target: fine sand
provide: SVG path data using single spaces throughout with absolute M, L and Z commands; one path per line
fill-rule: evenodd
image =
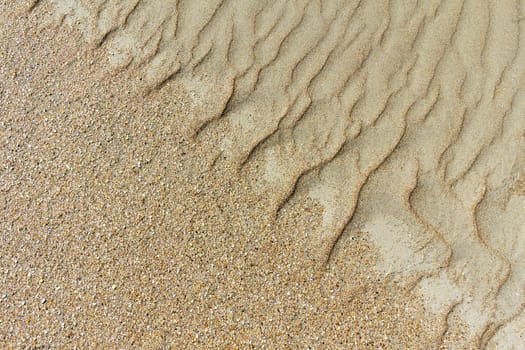
M 25 0 L 0 4 L 0 348 L 297 349 L 525 349 L 525 1 L 399 0 L 266 0 Z

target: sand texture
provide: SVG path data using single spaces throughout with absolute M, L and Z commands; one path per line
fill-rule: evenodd
M 28 0 L 0 3 L 0 348 L 289 349 L 525 349 L 525 1 L 429 0 L 263 0 Z

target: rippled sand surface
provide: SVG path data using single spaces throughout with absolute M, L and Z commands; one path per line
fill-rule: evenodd
M 0 3 L 0 160 L 0 342 L 14 348 L 192 348 L 521 349 L 525 347 L 525 34 L 525 3 L 521 1 L 415 1 L 83 0 L 24 0 L 14 4 Z

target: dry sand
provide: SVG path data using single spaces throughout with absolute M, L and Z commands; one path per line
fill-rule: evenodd
M 474 349 L 525 349 L 525 100 L 524 92 L 525 56 L 525 4 L 521 1 L 303 1 L 25 0 L 14 3 L 0 2 L 0 115 L 0 342 L 2 348 L 63 348 Z

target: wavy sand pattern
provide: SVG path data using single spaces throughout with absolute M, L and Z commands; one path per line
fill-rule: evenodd
M 426 302 L 427 308 L 446 322 L 438 341 L 444 342 L 462 325 L 466 325 L 466 339 L 450 348 L 466 347 L 518 349 L 525 343 L 525 193 L 524 188 L 525 174 L 525 1 L 428 0 L 342 1 L 157 0 L 41 0 L 34 3 L 33 12 L 52 4 L 58 21 L 79 28 L 88 44 L 105 49 L 114 71 L 139 70 L 145 95 L 159 94 L 169 85 L 183 86 L 201 111 L 185 121 L 190 135 L 199 140 L 211 139 L 215 130 L 227 130 L 219 139 L 210 160 L 214 167 L 221 163 L 232 165 L 262 193 L 269 193 L 274 212 L 280 216 L 293 204 L 308 197 L 323 206 L 321 227 L 309 239 L 310 253 L 322 269 L 330 269 L 333 260 L 342 257 L 345 239 L 361 232 L 368 234 L 382 256 L 376 268 L 382 273 L 395 276 Z

